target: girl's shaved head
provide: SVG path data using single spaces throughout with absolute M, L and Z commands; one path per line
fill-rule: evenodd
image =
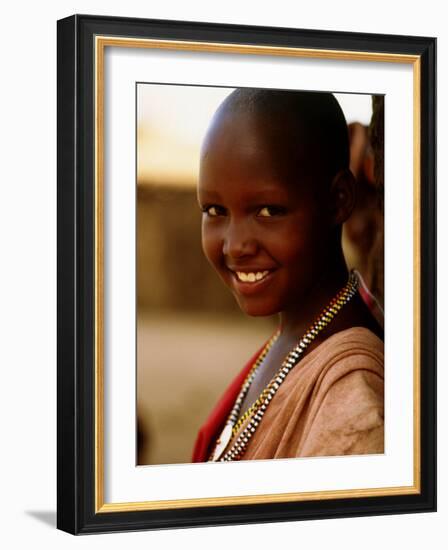
M 236 116 L 247 116 L 254 119 L 268 121 L 271 129 L 270 134 L 278 149 L 284 146 L 284 151 L 307 161 L 308 168 L 315 176 L 317 172 L 328 183 L 340 170 L 349 169 L 349 139 L 346 121 L 342 110 L 332 93 L 318 92 L 304 92 L 300 91 L 245 88 L 237 88 L 221 104 L 215 116 L 216 121 Z M 303 167 L 303 162 L 297 165 Z

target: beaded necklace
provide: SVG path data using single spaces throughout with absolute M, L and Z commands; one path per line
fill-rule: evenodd
M 243 402 L 262 362 L 280 334 L 280 329 L 273 335 L 261 352 L 246 378 L 221 434 L 216 442 L 214 450 L 211 454 L 210 461 L 225 461 L 240 460 L 244 453 L 250 439 L 255 432 L 271 400 L 288 374 L 300 360 L 305 350 L 316 337 L 332 320 L 343 307 L 356 293 L 358 286 L 358 279 L 355 272 L 351 271 L 347 283 L 330 302 L 324 309 L 316 320 L 305 333 L 296 346 L 288 353 L 279 370 L 262 392 L 258 398 L 238 420 Z M 232 437 L 237 434 L 241 427 L 250 418 L 249 422 L 228 451 L 226 450 Z

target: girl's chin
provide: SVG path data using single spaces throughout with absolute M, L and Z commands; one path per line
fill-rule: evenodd
M 256 301 L 237 299 L 237 302 L 241 310 L 247 315 L 253 317 L 258 317 L 271 316 L 279 313 L 280 309 L 276 307 L 272 304 L 262 303 L 256 303 Z

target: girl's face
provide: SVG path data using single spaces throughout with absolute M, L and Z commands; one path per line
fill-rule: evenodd
M 202 149 L 198 193 L 198 200 L 203 212 L 202 225 L 202 241 L 204 253 L 223 281 L 231 289 L 242 311 L 253 316 L 265 316 L 296 308 L 307 295 L 316 281 L 328 267 L 330 223 L 324 194 L 312 180 L 312 168 L 319 159 L 311 159 L 297 141 L 293 147 L 285 134 L 285 127 L 277 128 L 268 120 L 261 120 L 253 116 L 224 113 L 216 119 L 207 136 Z

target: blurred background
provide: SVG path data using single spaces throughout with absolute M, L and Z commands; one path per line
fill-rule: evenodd
M 137 465 L 190 462 L 197 431 L 231 380 L 276 328 L 277 318 L 250 318 L 241 312 L 230 292 L 220 281 L 203 256 L 200 237 L 201 215 L 196 196 L 200 146 L 211 118 L 220 103 L 234 89 L 197 86 L 160 85 L 141 83 L 137 89 L 137 405 Z M 383 324 L 383 177 L 383 97 L 352 94 L 335 94 L 346 116 L 351 140 L 351 168 L 358 181 L 358 205 L 343 231 L 343 244 L 348 266 L 359 269 L 365 282 L 364 297 L 379 321 Z M 372 112 L 375 123 L 371 129 Z

